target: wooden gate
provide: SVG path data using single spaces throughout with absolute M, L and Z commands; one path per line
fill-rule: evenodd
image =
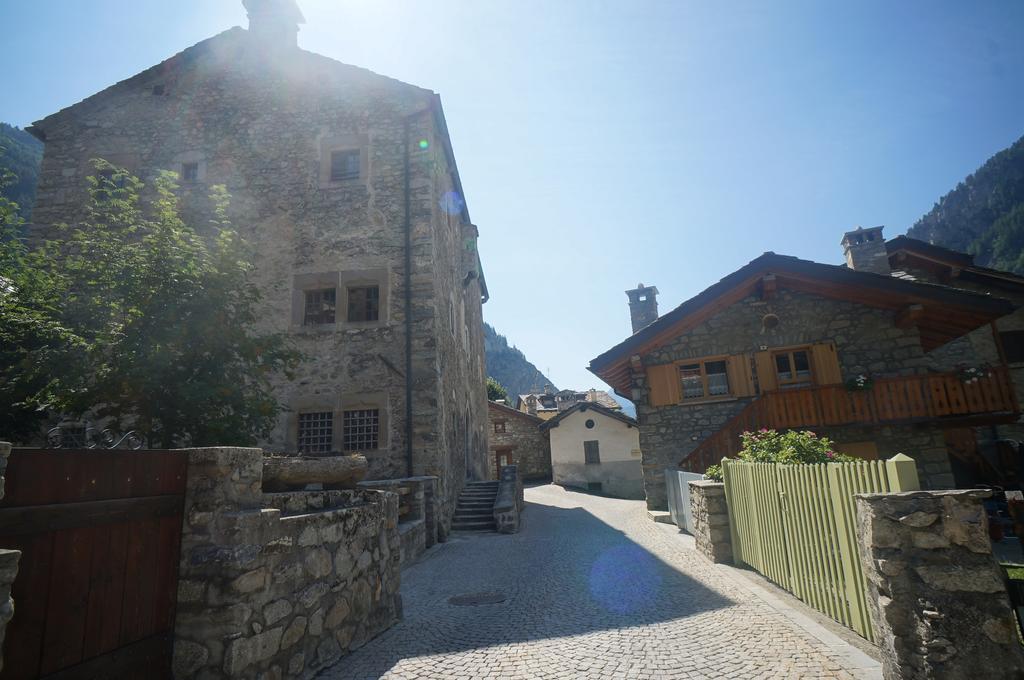
M 807 604 L 870 640 L 874 638 L 867 606 L 865 577 L 862 571 L 855 531 L 856 519 L 854 494 L 910 491 L 920 489 L 915 462 L 901 453 L 886 461 L 790 465 L 745 462 L 726 459 L 722 462 L 734 558 L 736 565 L 748 565 Z
M 6 495 L 0 503 L 0 547 L 22 550 L 18 574 L 12 589 L 16 613 L 7 629 L 1 680 L 95 678 L 169 678 L 187 457 L 184 451 L 58 450 L 14 449 L 6 473 Z

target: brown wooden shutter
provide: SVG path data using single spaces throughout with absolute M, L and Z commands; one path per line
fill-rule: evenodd
M 731 395 L 739 397 L 754 396 L 755 392 L 752 370 L 751 369 L 751 356 L 748 354 L 729 356 L 727 359 L 727 368 L 730 391 Z
M 842 383 L 842 376 L 834 343 L 829 343 L 814 344 L 811 348 L 813 376 L 816 384 L 821 385 L 829 385 Z
M 761 351 L 754 354 L 759 389 L 761 393 L 774 390 L 778 388 L 777 377 L 774 361 L 770 351 Z
M 681 382 L 677 367 L 673 364 L 653 366 L 646 368 L 647 377 L 650 390 L 650 406 L 661 406 L 679 403 L 682 397 L 681 390 Z

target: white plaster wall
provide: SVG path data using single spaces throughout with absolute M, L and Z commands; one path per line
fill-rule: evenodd
M 602 483 L 602 492 L 614 496 L 642 499 L 644 495 L 641 457 L 633 452 L 639 452 L 639 433 L 637 428 L 588 408 L 571 414 L 550 430 L 550 437 L 553 481 L 558 484 L 586 488 L 589 483 L 598 482 Z M 584 443 L 591 440 L 599 441 L 600 464 L 585 464 Z M 594 429 L 586 429 L 586 420 L 594 420 Z

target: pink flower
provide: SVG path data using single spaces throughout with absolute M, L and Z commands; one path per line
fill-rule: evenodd
M 767 433 L 770 431 L 766 428 L 762 428 L 758 431 L 761 433 Z
M 835 452 L 830 451 L 826 452 L 826 456 L 830 459 L 834 458 L 835 454 L 833 453 Z

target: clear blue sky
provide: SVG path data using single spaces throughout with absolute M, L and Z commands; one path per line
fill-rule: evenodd
M 583 388 L 600 384 L 585 368 L 587 361 L 629 335 L 625 290 L 640 281 L 659 286 L 663 313 L 767 250 L 828 262 L 840 262 L 839 238 L 847 228 L 884 224 L 889 237 L 903 232 L 943 194 L 993 154 L 1024 134 L 1024 2 L 735 2 L 559 0 L 299 0 L 307 19 L 299 44 L 311 50 L 437 91 L 442 95 L 470 210 L 481 231 L 480 246 L 491 295 L 484 317 L 562 387 Z M 0 0 L 5 83 L 0 120 L 23 126 L 233 25 L 246 25 L 241 0 L 31 0 Z

